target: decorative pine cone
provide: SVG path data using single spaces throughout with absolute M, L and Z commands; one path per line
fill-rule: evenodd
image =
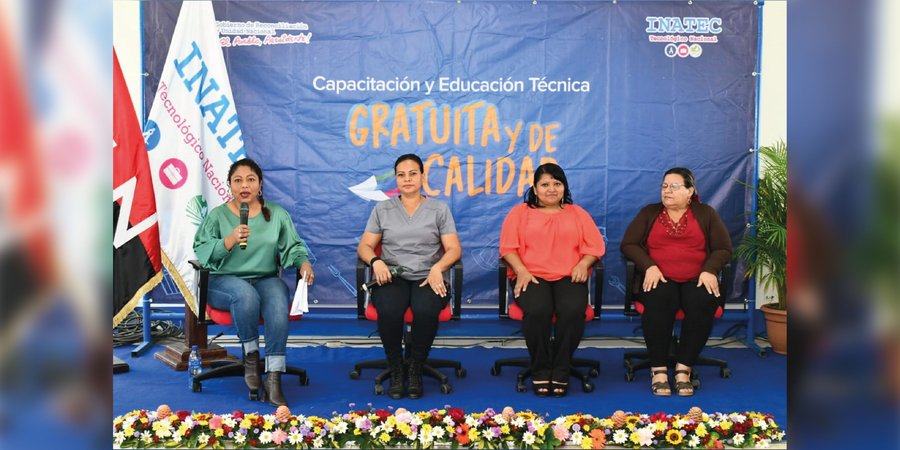
M 291 416 L 291 411 L 286 405 L 282 405 L 277 408 L 275 415 L 276 419 L 281 422 L 285 422 L 289 420 Z
M 689 412 L 687 413 L 686 417 L 693 420 L 696 424 L 701 422 L 703 412 L 701 408 L 695 406 L 690 408 Z
M 161 404 L 157 409 L 156 411 L 158 420 L 162 420 L 166 418 L 171 415 L 172 412 L 169 406 L 165 404 Z
M 616 428 L 620 428 L 625 425 L 627 416 L 624 411 L 620 410 L 616 410 L 611 417 L 611 418 Z

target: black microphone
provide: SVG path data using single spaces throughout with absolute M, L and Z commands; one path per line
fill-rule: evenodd
M 249 204 L 245 202 L 241 202 L 240 207 L 240 225 L 248 225 L 249 208 Z M 247 246 L 247 241 L 243 241 L 238 244 L 242 250 L 245 250 Z
M 377 279 L 373 278 L 373 279 L 366 283 L 360 286 L 360 289 L 365 292 L 369 292 L 372 288 L 378 285 Z M 394 266 L 390 268 L 390 273 L 392 277 L 398 276 L 408 269 L 403 266 Z

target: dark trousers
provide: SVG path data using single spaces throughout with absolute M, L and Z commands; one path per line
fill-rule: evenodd
M 684 311 L 685 317 L 682 324 L 678 347 L 676 351 L 676 361 L 687 366 L 693 366 L 709 338 L 715 313 L 718 306 L 717 299 L 702 286 L 697 287 L 697 280 L 680 283 L 669 280 L 667 283 L 660 282 L 655 289 L 639 294 L 645 309 L 642 315 L 642 326 L 652 368 L 668 365 L 668 355 L 676 314 L 679 308 Z
M 392 282 L 373 289 L 371 299 L 378 313 L 378 330 L 386 356 L 390 362 L 403 359 L 403 334 L 404 324 L 403 317 L 407 308 L 411 307 L 413 314 L 411 329 L 410 358 L 423 363 L 428 356 L 437 332 L 439 314 L 449 301 L 449 295 L 441 299 L 429 286 L 419 287 L 423 280 L 410 281 L 395 275 Z
M 573 283 L 570 276 L 554 281 L 547 281 L 537 277 L 539 284 L 529 284 L 526 291 L 522 292 L 516 301 L 523 311 L 522 327 L 531 360 L 532 380 L 543 381 L 549 380 L 561 383 L 568 383 L 571 359 L 580 342 L 584 331 L 585 311 L 588 299 L 588 288 L 586 283 Z M 555 338 L 551 341 L 553 334 L 553 325 L 552 320 L 556 314 Z

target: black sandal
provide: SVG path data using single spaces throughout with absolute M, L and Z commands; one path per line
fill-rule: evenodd
M 550 381 L 538 382 L 532 381 L 533 390 L 536 395 L 542 397 L 547 397 L 550 393 Z
M 667 370 L 657 370 L 655 371 L 651 370 L 651 390 L 654 395 L 659 396 L 671 396 L 672 392 L 671 386 L 668 380 L 662 381 L 652 382 L 652 378 L 657 375 L 664 374 L 668 375 Z
M 554 397 L 563 397 L 567 395 L 568 388 L 568 384 L 566 383 L 552 382 L 553 387 L 552 392 Z
M 691 380 L 691 370 L 676 370 L 675 373 L 676 375 L 681 374 L 688 375 L 688 381 L 676 381 L 675 385 L 675 389 L 678 393 L 679 396 L 690 396 L 694 395 L 694 388 L 693 384 Z

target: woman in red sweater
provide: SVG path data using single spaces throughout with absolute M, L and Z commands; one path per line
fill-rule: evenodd
M 727 229 L 716 211 L 710 206 L 700 203 L 693 174 L 689 169 L 678 167 L 668 170 L 660 187 L 662 202 L 645 206 L 627 228 L 620 247 L 626 258 L 634 262 L 637 270 L 643 273 L 641 300 L 644 306 L 642 326 L 651 363 L 651 390 L 657 396 L 669 396 L 673 392 L 668 380 L 668 352 L 677 310 L 682 309 L 685 315 L 676 355 L 675 378 L 675 390 L 679 396 L 693 396 L 693 387 L 690 381 L 691 369 L 709 337 L 720 294 L 717 275 L 732 256 L 732 245 Z
M 548 163 L 540 165 L 535 172 L 532 186 L 526 194 L 524 203 L 514 206 L 503 222 L 500 239 L 500 256 L 508 263 L 508 278 L 515 280 L 514 295 L 523 312 L 522 327 L 531 360 L 531 368 L 534 391 L 538 396 L 564 396 L 567 392 L 571 358 L 582 337 L 588 296 L 587 284 L 593 263 L 603 256 L 605 249 L 603 238 L 591 216 L 583 209 L 573 203 L 564 171 L 557 164 Z M 555 342 L 551 346 L 552 317 L 557 317 Z

